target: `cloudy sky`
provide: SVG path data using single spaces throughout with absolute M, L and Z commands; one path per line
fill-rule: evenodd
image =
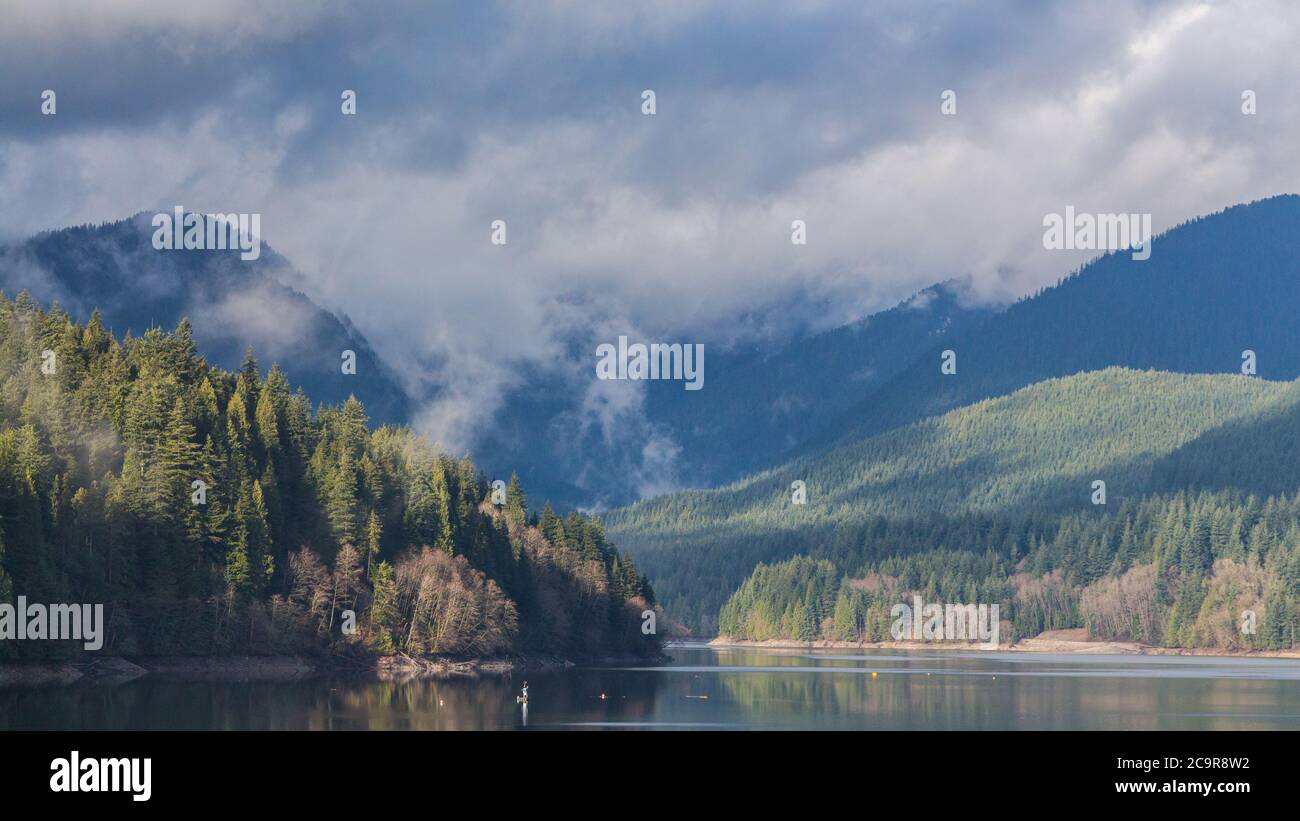
M 420 422 L 447 444 L 464 444 L 473 415 L 529 368 L 554 361 L 570 328 L 721 344 L 752 333 L 774 337 L 857 319 L 940 279 L 971 277 L 976 299 L 1009 299 L 1054 281 L 1086 258 L 1042 249 L 1042 217 L 1070 205 L 1090 212 L 1150 212 L 1156 231 L 1234 203 L 1300 189 L 1300 12 L 1291 2 L 856 2 L 710 3 L 699 0 L 632 2 L 397 3 L 123 0 L 112 3 L 6 3 L 0 33 L 0 239 L 182 205 L 193 210 L 261 213 L 264 239 L 297 265 L 313 298 L 349 315 L 413 386 L 446 385 Z M 793 219 L 807 221 L 808 245 L 789 243 Z M 508 224 L 508 246 L 489 243 L 494 219 Z M 356 117 L 339 111 L 344 88 L 358 93 Z M 1257 95 L 1258 114 L 1243 116 L 1240 95 L 1248 88 Z M 57 92 L 57 115 L 39 113 L 44 89 Z M 939 111 L 944 89 L 956 91 L 956 116 Z M 657 93 L 657 114 L 640 113 L 644 89 Z

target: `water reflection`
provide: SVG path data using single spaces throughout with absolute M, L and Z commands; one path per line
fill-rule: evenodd
M 276 682 L 236 682 L 147 677 L 114 686 L 75 686 L 53 689 L 0 689 L 0 729 L 240 729 L 263 730 L 465 730 L 520 729 L 534 725 L 536 717 L 586 722 L 593 726 L 613 720 L 652 721 L 659 677 L 615 670 L 571 670 L 549 674 L 530 673 L 529 708 L 517 702 L 520 680 L 511 676 L 383 681 L 357 677 L 328 677 Z
M 396 681 L 333 677 L 283 682 L 192 681 L 149 677 L 113 686 L 0 690 L 0 729 L 508 730 L 525 729 L 1300 729 L 1300 661 L 1259 659 L 866 651 L 812 652 L 679 646 L 669 649 L 675 660 L 668 666 L 580 669 L 529 675 L 529 704 L 516 703 L 522 677 Z

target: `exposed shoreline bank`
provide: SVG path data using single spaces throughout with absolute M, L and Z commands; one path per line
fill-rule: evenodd
M 1133 642 L 1091 640 L 1086 637 L 1086 629 L 1076 629 L 1047 631 L 1037 636 L 992 648 L 980 643 L 960 641 L 909 641 L 855 642 L 824 640 L 804 642 L 777 639 L 761 641 L 737 640 L 719 636 L 706 642 L 711 646 L 721 648 L 814 649 L 955 650 L 977 652 L 1015 652 L 1091 655 L 1182 656 L 1300 659 L 1300 649 L 1284 650 L 1249 650 L 1226 648 L 1165 648 Z
M 0 662 L 0 687 L 42 687 L 81 684 L 117 684 L 148 676 L 224 681 L 282 681 L 326 675 L 356 675 L 373 677 L 383 681 L 400 681 L 423 678 L 502 676 L 518 672 L 548 672 L 588 664 L 661 661 L 666 657 L 610 656 L 575 661 L 553 656 L 529 655 L 479 658 L 387 656 L 375 657 L 245 656 L 210 656 L 103 657 L 61 661 L 20 661 Z

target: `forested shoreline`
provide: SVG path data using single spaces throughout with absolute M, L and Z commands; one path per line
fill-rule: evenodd
M 1172 648 L 1216 648 L 1230 650 L 1284 650 L 1296 648 L 1300 624 L 1300 495 L 1260 497 L 1238 491 L 1178 492 L 1126 504 L 1113 513 L 1076 513 L 1060 517 L 961 517 L 944 521 L 878 522 L 863 533 L 873 548 L 816 550 L 781 562 L 760 564 L 720 610 L 719 633 L 732 639 L 867 642 L 890 641 L 891 607 L 919 595 L 925 603 L 999 604 L 1004 644 L 1054 629 L 1086 628 L 1092 638 Z M 946 543 L 976 549 L 944 549 Z
M 1256 505 L 1292 497 L 1300 486 L 1300 381 L 1275 382 L 1236 374 L 1185 374 L 1112 368 L 1048 381 L 831 451 L 818 459 L 793 461 L 720 489 L 676 493 L 609 513 L 609 529 L 651 575 L 667 612 L 704 633 L 717 633 L 720 607 L 760 562 L 771 564 L 799 555 L 831 559 L 845 576 L 864 577 L 875 563 L 920 552 L 945 551 L 997 556 L 1009 568 L 1031 554 L 1039 542 L 1054 543 L 1062 526 L 1093 529 L 1099 521 L 1120 521 L 1135 505 L 1184 493 L 1225 492 L 1254 497 Z M 1077 563 L 1081 553 L 1108 567 L 1122 540 L 1122 532 L 1108 533 L 1108 544 L 1073 545 L 1068 530 L 1061 532 L 1063 546 L 1043 571 Z M 793 503 L 791 489 L 795 480 L 805 483 L 804 504 Z M 1145 524 L 1144 555 L 1153 555 L 1154 532 Z M 1242 514 L 1243 526 L 1254 527 L 1253 514 Z M 1280 540 L 1289 526 L 1273 521 Z
M 104 602 L 107 615 L 104 655 L 142 656 L 310 655 L 335 658 L 656 655 L 660 640 L 642 629 L 646 610 L 661 616 L 650 582 L 608 539 L 600 518 L 533 510 L 516 476 L 495 500 L 490 481 L 467 456 L 456 458 L 404 427 L 370 427 L 361 401 L 316 407 L 277 365 L 262 373 L 251 351 L 237 373 L 210 366 L 198 353 L 188 324 L 117 340 L 96 312 L 82 325 L 55 305 L 44 311 L 24 293 L 11 300 L 0 293 L 0 602 Z M 831 527 L 809 527 L 787 544 L 795 549 L 757 564 L 717 613 L 718 634 L 740 640 L 888 642 L 892 607 L 919 594 L 926 603 L 999 604 L 1007 642 L 1055 629 L 1086 628 L 1093 637 L 1167 648 L 1294 649 L 1300 621 L 1300 494 L 1292 494 L 1294 389 L 1288 384 L 1110 371 L 1036 389 L 1047 395 L 1129 396 L 1135 387 L 1166 386 L 1165 406 L 1175 411 L 1156 430 L 1181 449 L 1153 452 L 1125 472 L 1108 471 L 1114 487 L 1153 490 L 1114 497 L 1112 504 L 980 512 L 978 504 L 943 515 L 866 506 Z M 0 641 L 0 660 L 76 658 L 83 653 L 76 641 Z M 1034 393 L 962 411 L 973 420 L 1003 406 L 1022 415 L 998 417 L 998 425 L 1052 413 Z M 1056 447 L 1089 434 L 1040 426 Z M 1153 398 L 1146 396 L 1118 419 L 1143 419 Z M 1025 489 L 1041 484 L 1026 473 Z
M 211 366 L 199 355 L 187 320 L 170 333 L 156 328 L 117 340 L 96 311 L 83 325 L 55 305 L 44 311 L 24 292 L 12 300 L 0 293 L 0 601 L 103 602 L 108 619 L 103 653 L 123 656 L 320 654 L 484 657 L 526 653 L 578 659 L 611 654 L 657 655 L 659 638 L 642 630 L 644 612 L 656 610 L 654 591 L 630 558 L 608 542 L 600 518 L 532 511 L 516 477 L 495 500 L 489 480 L 468 457 L 455 458 L 403 426 L 368 427 L 364 406 L 352 396 L 340 406 L 316 408 L 277 365 L 262 374 L 251 350 L 238 373 Z M 77 642 L 0 641 L 0 660 L 74 657 L 82 652 Z

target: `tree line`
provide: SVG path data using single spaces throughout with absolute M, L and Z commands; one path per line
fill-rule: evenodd
M 985 531 L 1053 527 L 1065 513 L 1113 511 L 1128 502 L 1183 490 L 1239 489 L 1265 497 L 1294 492 L 1300 485 L 1300 382 L 1272 382 L 1243 376 L 1174 374 L 1112 368 L 1039 383 L 1006 396 L 978 403 L 806 459 L 796 460 L 718 489 L 682 491 L 611 512 L 606 519 L 615 537 L 634 554 L 653 579 L 669 614 L 706 633 L 716 629 L 720 605 L 758 563 L 826 552 L 882 557 L 912 550 L 985 550 L 988 546 Z M 1013 542 L 1023 558 L 1029 549 L 1027 533 L 1015 533 L 993 546 L 1007 549 Z M 1101 479 L 1106 485 L 1106 504 L 1093 505 L 1092 482 Z M 805 482 L 806 503 L 796 505 L 790 488 L 795 481 Z
M 313 652 L 439 654 L 552 653 L 571 657 L 618 652 L 657 652 L 657 638 L 642 633 L 642 612 L 656 608 L 654 591 L 628 555 L 609 542 L 600 518 L 532 511 L 516 476 L 494 501 L 490 481 L 467 455 L 458 459 L 403 426 L 370 427 L 363 404 L 352 396 L 340 406 L 315 406 L 277 365 L 263 376 L 251 350 L 237 373 L 210 366 L 198 353 L 187 319 L 170 333 L 156 328 L 117 340 L 97 311 L 82 325 L 55 305 L 44 311 L 24 291 L 12 300 L 0 293 L 0 601 L 104 602 L 108 614 L 107 651 L 120 654 Z M 65 654 L 73 648 L 54 642 L 3 642 L 0 657 Z
M 721 608 L 718 619 L 721 634 L 752 641 L 777 638 L 864 642 L 889 641 L 892 607 L 919 594 L 926 603 L 998 604 L 1004 621 L 1003 641 L 1029 637 L 1050 629 L 1086 627 L 1093 637 L 1172 647 L 1222 647 L 1240 649 L 1294 649 L 1300 629 L 1300 494 L 1263 497 L 1237 490 L 1175 492 L 1125 503 L 1113 512 L 1076 512 L 1060 516 L 955 517 L 945 521 L 875 522 L 856 549 L 843 544 L 772 563 L 761 563 Z

